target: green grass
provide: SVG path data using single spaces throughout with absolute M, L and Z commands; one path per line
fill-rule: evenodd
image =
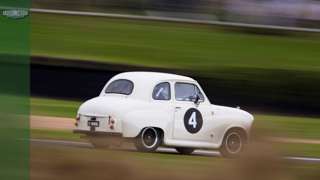
M 114 19 L 99 17 L 73 16 L 63 15 L 44 14 L 32 13 L 32 32 L 31 36 L 32 46 L 31 51 L 32 55 L 67 58 L 102 62 L 126 64 L 159 67 L 176 68 L 188 70 L 198 70 L 199 73 L 212 73 L 214 68 L 239 68 L 243 67 L 250 68 L 277 69 L 283 69 L 309 71 L 320 71 L 320 56 L 320 37 L 315 35 L 301 36 L 274 36 L 243 33 L 219 30 L 211 26 L 174 23 L 157 22 Z
M 81 139 L 79 134 L 75 134 L 71 131 L 73 130 L 59 130 L 41 129 L 32 129 L 31 128 L 30 133 L 31 138 L 38 139 L 47 139 L 62 140 L 79 141 L 83 141 L 83 139 Z
M 265 133 L 271 136 L 288 137 L 296 138 L 319 139 L 320 139 L 320 119 L 318 118 L 303 117 L 295 116 L 290 116 L 259 114 L 254 114 L 255 117 L 254 128 L 257 132 L 258 131 Z
M 67 100 L 50 99 L 44 98 L 31 98 L 31 114 L 36 115 L 54 116 L 59 117 L 65 117 L 74 118 L 76 115 L 79 105 L 80 107 L 80 102 Z
M 314 157 L 319 157 L 320 159 L 320 144 L 307 144 L 289 143 L 285 143 L 281 144 L 278 144 L 278 147 L 283 154 L 289 156 L 297 156 Z

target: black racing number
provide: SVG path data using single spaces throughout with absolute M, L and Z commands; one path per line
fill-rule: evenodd
M 184 116 L 184 124 L 187 131 L 193 134 L 199 132 L 202 127 L 203 123 L 202 115 L 201 114 L 198 110 L 194 108 L 191 108 L 187 110 Z

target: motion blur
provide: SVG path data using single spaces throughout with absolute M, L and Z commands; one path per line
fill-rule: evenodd
M 306 27 L 312 27 L 319 28 L 320 14 L 320 2 L 316 0 L 272 0 L 268 1 L 262 0 L 173 0 L 175 1 L 167 0 L 93 0 L 83 1 L 48 0 L 44 1 L 40 0 L 33 0 L 33 7 L 38 8 L 86 11 L 111 12 L 126 14 L 137 14 L 149 16 L 172 17 L 179 18 L 205 20 L 213 20 L 233 22 L 251 23 L 256 24 L 268 24 L 285 26 Z
M 320 35 L 320 0 L 117 0 L 33 0 L 30 12 L 30 29 L 31 93 L 31 155 L 31 179 L 160 179 L 260 179 L 315 180 L 320 178 L 320 110 Z M 208 97 L 213 104 L 237 107 L 253 113 L 255 120 L 251 140 L 242 156 L 236 159 L 223 159 L 217 154 L 212 157 L 198 152 L 190 156 L 178 155 L 175 151 L 151 153 L 138 153 L 128 146 L 113 148 L 94 149 L 85 137 L 73 134 L 72 130 L 79 105 L 86 100 L 97 96 L 106 82 L 114 75 L 126 71 L 155 71 L 175 73 L 190 76 L 197 80 L 205 90 Z M 13 59 L 24 53 L 17 42 L 18 46 L 1 46 L 0 50 L 1 60 L 9 57 Z M 8 42 L 16 36 L 11 35 L 1 38 Z M 4 94 L 12 94 L 8 89 Z

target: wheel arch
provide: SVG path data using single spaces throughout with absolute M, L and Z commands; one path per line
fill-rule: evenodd
M 137 149 L 138 150 L 144 152 L 154 152 L 163 142 L 162 134 L 162 130 L 159 128 L 150 126 L 142 129 L 141 132 L 139 132 L 138 136 L 134 138 L 134 142 Z M 154 132 L 155 134 L 154 139 L 151 140 L 152 144 L 150 145 L 148 141 L 149 138 L 152 138 L 152 134 L 151 136 L 146 136 L 147 139 L 144 138 L 144 132 L 148 132 L 146 131 L 150 130 Z
M 237 130 L 235 131 L 240 131 L 245 139 L 245 142 L 248 142 L 249 138 L 249 132 L 246 130 L 247 129 L 241 126 L 231 126 L 227 128 L 226 128 L 220 141 L 220 147 L 221 147 L 225 138 L 228 132 L 229 133 L 230 131 Z
M 164 131 L 161 127 L 155 126 L 148 126 L 141 128 L 141 129 L 139 133 L 134 137 L 137 137 L 142 133 L 144 129 L 149 128 L 153 128 L 159 132 L 160 134 L 160 136 L 163 140 L 164 135 Z
M 235 127 L 231 127 L 226 130 L 224 134 L 223 139 L 225 138 L 227 134 L 231 131 L 237 131 L 241 133 L 241 134 L 244 138 L 244 139 L 246 143 L 249 139 L 249 134 L 245 128 L 240 126 L 233 126 Z
M 127 114 L 122 122 L 122 129 L 123 137 L 133 138 L 138 136 L 142 131 L 144 128 L 151 127 L 155 128 L 162 132 L 163 137 L 166 131 L 167 133 L 168 123 L 170 123 L 170 117 L 168 114 L 162 113 L 156 113 L 153 111 L 134 111 Z M 157 116 L 154 115 L 156 114 Z

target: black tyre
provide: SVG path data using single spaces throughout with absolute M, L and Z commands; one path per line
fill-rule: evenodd
M 244 131 L 242 130 L 236 129 L 232 129 L 228 131 L 224 137 L 222 145 L 220 149 L 220 153 L 221 153 L 223 157 L 234 158 L 239 156 L 243 150 L 246 143 L 246 136 Z
M 176 151 L 180 153 L 180 154 L 187 155 L 191 154 L 195 151 L 194 150 L 193 148 L 177 147 L 176 148 L 175 147 Z
M 160 131 L 155 128 L 151 127 L 146 127 L 148 128 L 144 128 L 139 135 L 135 140 L 135 145 L 138 151 L 147 152 L 154 152 L 161 144 L 162 140 L 162 136 L 161 131 Z

